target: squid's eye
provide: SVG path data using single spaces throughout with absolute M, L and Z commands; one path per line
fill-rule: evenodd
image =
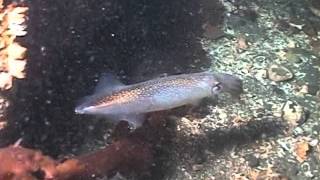
M 220 92 L 222 88 L 221 83 L 219 83 L 215 84 L 212 88 L 212 93 L 216 93 Z

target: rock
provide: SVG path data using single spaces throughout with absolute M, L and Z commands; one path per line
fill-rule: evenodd
M 252 168 L 259 166 L 260 163 L 258 158 L 253 155 L 249 155 L 247 158 L 248 165 Z
M 301 88 L 301 90 L 299 92 L 306 94 L 309 93 L 309 86 L 307 85 L 303 85 Z
M 224 119 L 225 119 L 229 116 L 227 114 L 224 110 L 220 110 L 222 111 L 219 111 L 219 113 L 218 117 L 223 120 Z
M 278 82 L 289 80 L 293 78 L 293 74 L 290 70 L 285 67 L 280 65 L 274 64 L 275 65 L 271 65 L 268 70 L 267 69 L 269 79 L 273 81 Z
M 192 166 L 192 170 L 197 171 L 201 171 L 199 170 L 203 169 L 204 166 L 201 164 L 196 164 Z
M 262 79 L 268 78 L 267 77 L 267 71 L 264 69 L 260 70 L 258 70 L 255 75 L 255 77 Z
M 287 53 L 286 52 L 286 57 L 287 61 L 295 63 L 301 63 L 302 61 L 302 60 L 299 55 L 299 54 L 293 51 L 296 49 L 289 49 Z
M 309 93 L 309 89 L 308 85 L 302 85 L 299 92 L 298 91 L 298 95 L 302 96 Z
M 302 142 L 297 142 L 295 145 L 295 149 L 294 149 L 296 157 L 297 160 L 301 163 L 307 159 L 308 152 L 310 149 L 309 145 L 307 141 L 300 141 Z
M 295 127 L 302 124 L 307 120 L 308 114 L 302 106 L 296 103 L 291 101 L 287 101 L 282 107 L 282 119 L 286 121 L 291 125 Z
M 309 143 L 310 146 L 315 147 L 318 145 L 319 141 L 318 139 L 312 139 Z
M 246 39 L 243 35 L 240 35 L 237 39 L 237 41 L 236 46 L 237 50 L 241 52 L 241 50 L 245 50 L 248 49 L 249 45 L 248 47 L 248 43 Z

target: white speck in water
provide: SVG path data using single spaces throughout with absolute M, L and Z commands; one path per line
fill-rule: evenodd
M 24 118 L 24 121 L 27 122 L 30 120 L 30 116 L 29 118 L 28 116 Z
M 50 126 L 52 124 L 47 120 L 45 120 L 45 124 L 46 126 Z
M 92 131 L 93 129 L 94 131 L 94 126 L 90 125 L 89 127 L 88 125 L 88 130 Z
M 41 46 L 40 49 L 42 56 L 46 56 L 47 52 L 46 54 L 46 47 L 45 46 Z
M 90 56 L 89 61 L 92 62 L 95 60 L 95 56 Z

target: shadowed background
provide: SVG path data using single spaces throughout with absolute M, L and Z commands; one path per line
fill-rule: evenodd
M 106 1 L 98 0 L 93 3 L 85 0 L 69 1 L 45 1 L 35 0 L 29 2 L 29 14 L 28 35 L 24 40 L 24 44 L 28 49 L 27 79 L 16 81 L 15 88 L 10 96 L 12 104 L 9 115 L 10 125 L 14 130 L 12 134 L 15 139 L 23 137 L 23 145 L 41 149 L 46 153 L 55 156 L 68 153 L 78 152 L 82 144 L 95 138 L 100 137 L 105 133 L 104 121 L 94 123 L 89 116 L 75 116 L 74 110 L 77 100 L 91 93 L 101 72 L 111 72 L 118 75 L 125 83 L 132 83 L 156 77 L 164 73 L 170 74 L 194 72 L 210 66 L 210 63 L 201 47 L 199 40 L 203 32 L 203 24 L 208 23 L 215 25 L 221 23 L 221 16 L 222 8 L 215 3 L 208 4 L 206 1 L 186 0 L 172 1 L 168 0 L 162 1 L 122 1 L 110 0 Z

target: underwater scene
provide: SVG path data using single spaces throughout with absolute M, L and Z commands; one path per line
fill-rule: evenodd
M 320 180 L 320 0 L 109 0 L 0 0 L 0 180 Z

